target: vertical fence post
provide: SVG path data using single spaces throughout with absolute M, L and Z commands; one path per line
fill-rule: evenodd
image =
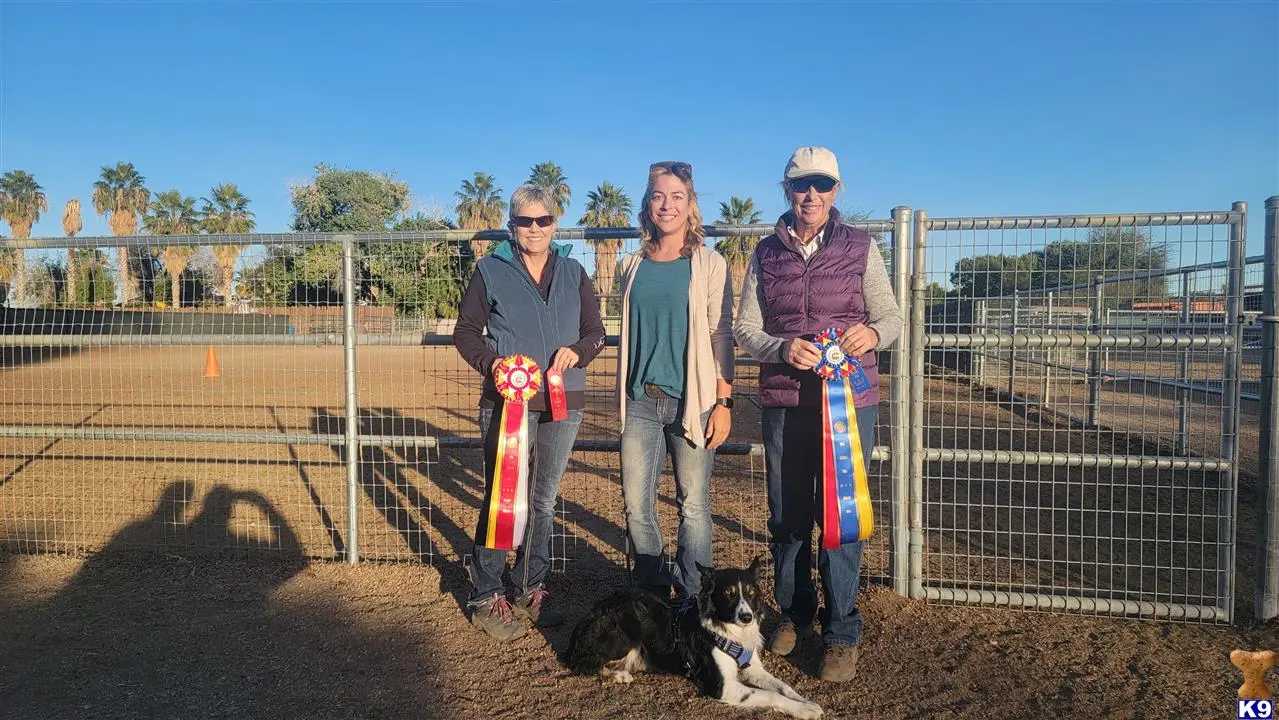
M 1268 621 L 1279 615 L 1279 404 L 1279 329 L 1276 325 L 1279 316 L 1279 196 L 1272 196 L 1265 201 L 1263 316 L 1263 345 L 1261 362 L 1260 451 L 1259 465 L 1260 471 L 1257 572 L 1255 611 L 1258 621 Z
M 903 320 L 903 331 L 892 354 L 892 368 L 890 398 L 893 419 L 890 438 L 893 496 L 893 535 L 891 553 L 891 568 L 894 591 L 903 596 L 908 596 L 910 587 L 909 518 L 910 479 L 909 444 L 910 423 L 908 414 L 911 350 L 911 335 L 909 323 L 911 316 L 909 239 L 911 208 L 899 205 L 893 209 L 892 263 L 894 291 Z
M 1008 399 L 1010 412 L 1015 409 L 1015 346 L 1010 345 L 1008 353 L 1007 384 Z M 1013 335 L 1017 333 L 1020 321 L 1019 312 L 1019 297 L 1015 289 L 1012 296 L 1011 323 L 1008 334 Z
M 359 450 L 358 401 L 357 392 L 356 341 L 357 329 L 355 304 L 354 241 L 351 235 L 341 235 L 342 253 L 344 331 L 345 426 L 344 438 L 347 479 L 347 507 L 348 529 L 346 561 L 354 565 L 359 561 L 358 538 L 358 495 L 360 454 Z
M 1088 399 L 1087 420 L 1089 427 L 1099 427 L 1100 407 L 1101 364 L 1102 350 L 1099 346 L 1088 349 L 1089 364 L 1088 381 Z M 1102 311 L 1101 292 L 1103 276 L 1099 275 L 1094 277 L 1090 291 L 1089 304 L 1093 322 L 1092 330 L 1093 334 L 1100 335 L 1102 330 Z
M 1223 604 L 1227 622 L 1232 622 L 1234 615 L 1234 558 L 1239 455 L 1238 446 L 1241 365 L 1242 359 L 1243 297 L 1246 227 L 1246 202 L 1234 202 L 1231 209 L 1240 215 L 1230 226 L 1227 264 L 1228 268 L 1225 329 L 1234 341 L 1224 355 L 1222 388 L 1223 396 L 1220 457 L 1228 459 L 1231 463 L 1225 487 L 1219 497 L 1218 528 L 1218 598 Z
M 910 348 L 910 400 L 909 405 L 911 433 L 910 464 L 910 598 L 923 599 L 923 552 L 924 540 L 923 505 L 925 484 L 923 463 L 925 440 L 924 417 L 924 354 L 925 350 L 924 295 L 925 289 L 927 212 L 917 209 L 914 214 L 913 237 L 912 296 L 909 330 L 911 335 Z
M 1187 348 L 1179 352 L 1179 380 L 1184 386 L 1178 390 L 1177 426 L 1176 451 L 1179 455 L 1186 455 L 1189 451 L 1189 424 L 1190 394 L 1186 386 L 1190 379 L 1190 359 L 1191 349 Z M 1177 333 L 1190 332 L 1191 318 L 1191 274 L 1186 272 L 1181 274 L 1181 287 L 1182 301 L 1179 322 L 1182 326 Z
M 1060 361 L 1058 357 L 1059 351 L 1049 348 L 1043 351 L 1042 357 L 1046 364 L 1042 365 L 1044 376 L 1041 403 L 1045 408 L 1049 408 L 1051 404 L 1052 363 Z M 1045 325 L 1048 333 L 1054 333 L 1053 318 L 1054 292 L 1048 292 L 1045 301 Z
M 978 387 L 985 388 L 987 383 L 985 371 L 986 367 L 986 350 L 982 348 L 970 350 L 971 362 L 975 364 L 975 374 Z M 976 300 L 976 310 L 975 314 L 980 330 L 979 334 L 983 336 L 987 334 L 988 312 L 988 300 Z

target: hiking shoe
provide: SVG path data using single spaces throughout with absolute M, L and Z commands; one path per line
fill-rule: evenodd
M 563 614 L 551 608 L 545 607 L 544 601 L 551 594 L 544 586 L 539 585 L 516 599 L 514 607 L 516 611 L 529 619 L 537 627 L 552 627 L 562 624 L 565 618 Z
M 840 644 L 828 646 L 818 672 L 823 681 L 835 682 L 849 682 L 855 677 L 859 651 L 856 646 Z
M 786 656 L 793 652 L 801 636 L 808 634 L 808 627 L 801 629 L 791 620 L 784 620 L 774 632 L 769 641 L 768 650 L 772 653 L 782 656 Z
M 503 642 L 513 640 L 523 636 L 527 631 L 523 623 L 516 618 L 512 604 L 501 594 L 495 593 L 492 597 L 483 601 L 472 605 L 471 623 L 495 639 Z

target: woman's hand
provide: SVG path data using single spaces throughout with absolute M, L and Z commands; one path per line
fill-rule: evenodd
M 580 359 L 577 353 L 573 350 L 567 347 L 561 347 L 556 352 L 552 360 L 551 367 L 561 371 L 576 366 Z
M 864 354 L 874 349 L 879 341 L 879 334 L 873 329 L 863 323 L 846 329 L 840 336 L 839 345 L 845 355 L 855 358 L 859 358 Z
M 821 361 L 821 354 L 813 342 L 799 338 L 793 338 L 784 347 L 784 359 L 790 365 L 800 370 L 810 370 Z
M 729 436 L 731 429 L 731 410 L 718 404 L 712 410 L 708 419 L 705 436 L 708 449 L 718 448 Z

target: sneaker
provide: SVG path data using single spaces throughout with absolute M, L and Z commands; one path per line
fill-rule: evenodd
M 856 646 L 840 644 L 828 646 L 819 669 L 819 675 L 822 680 L 832 682 L 849 682 L 855 677 L 859 651 Z
M 539 627 L 552 627 L 562 624 L 565 618 L 562 613 L 544 606 L 544 601 L 551 594 L 544 586 L 538 585 L 521 596 L 516 601 L 514 607 L 517 612 L 525 616 L 535 625 Z
M 782 656 L 786 656 L 793 652 L 801 636 L 807 634 L 809 627 L 801 629 L 792 620 L 784 620 L 774 632 L 769 641 L 768 650 L 772 653 Z
M 523 623 L 516 619 L 512 604 L 501 594 L 495 593 L 493 597 L 472 605 L 471 623 L 495 639 L 503 642 L 513 640 L 523 636 L 527 631 Z

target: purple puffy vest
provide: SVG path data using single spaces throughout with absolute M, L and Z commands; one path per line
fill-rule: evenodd
M 789 214 L 779 221 L 776 233 L 761 241 L 754 252 L 759 261 L 764 331 L 771 335 L 789 340 L 798 337 L 812 339 L 821 331 L 832 326 L 841 331 L 853 325 L 866 322 L 863 283 L 869 252 L 878 252 L 873 238 L 865 232 L 842 224 L 835 215 L 827 226 L 823 243 L 806 264 L 800 254 L 781 241 L 780 234 L 787 232 Z M 782 362 L 761 362 L 759 375 L 760 401 L 763 407 L 820 407 L 822 380 L 812 371 L 800 371 Z M 877 356 L 872 350 L 859 359 L 873 388 L 854 399 L 858 409 L 879 404 Z

